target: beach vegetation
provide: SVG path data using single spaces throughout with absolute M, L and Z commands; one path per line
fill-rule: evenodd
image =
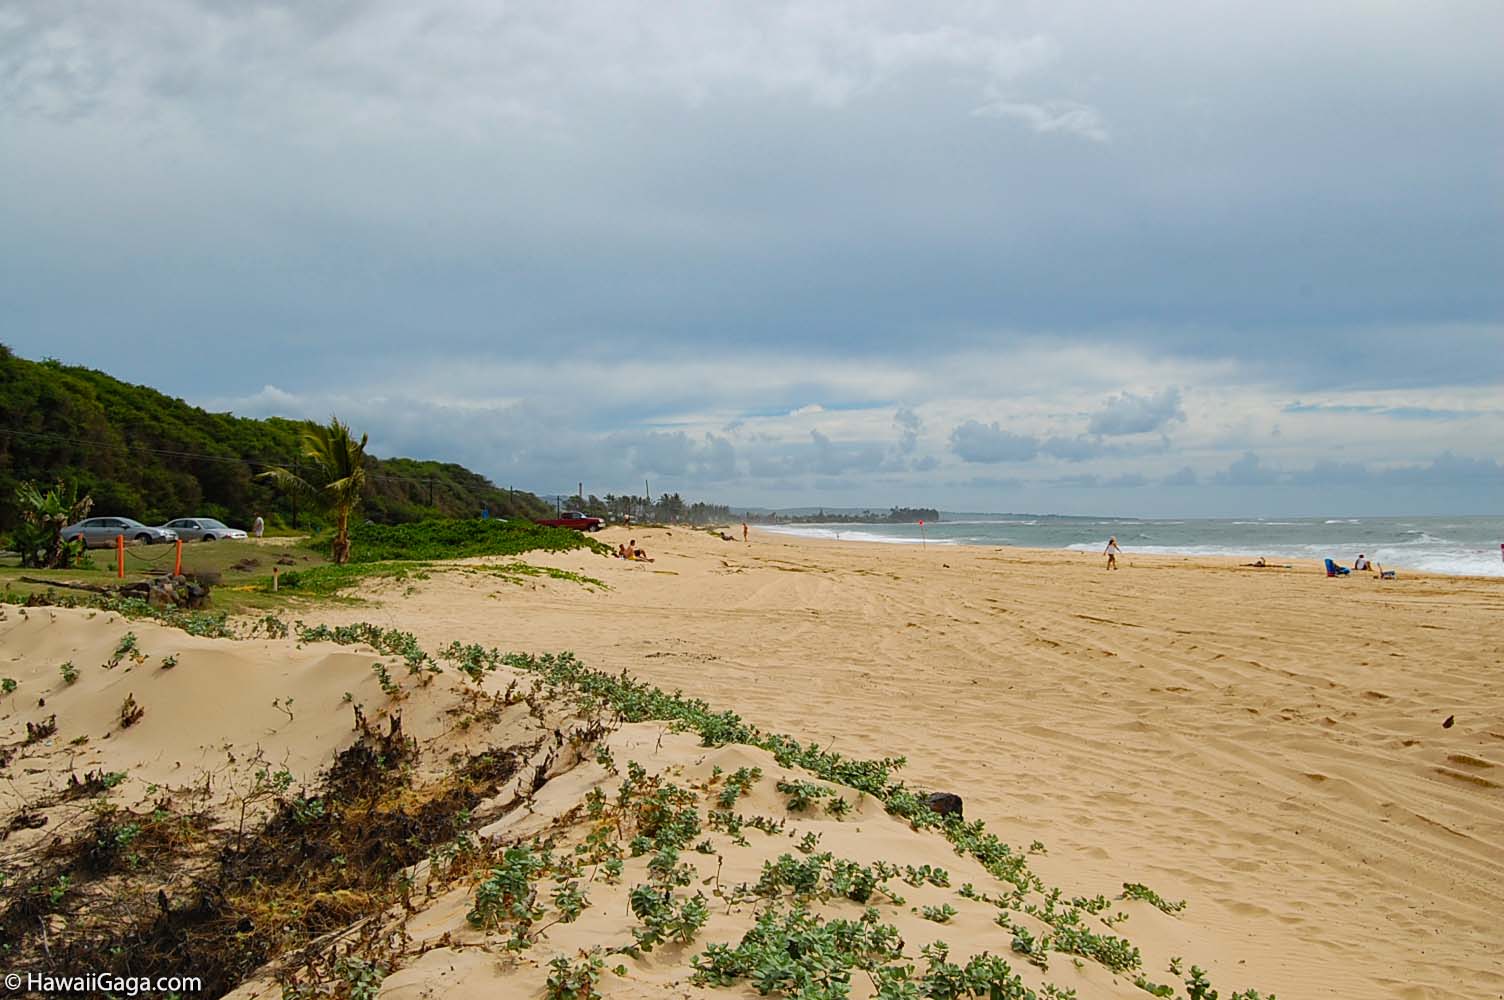
M 65 569 L 86 565 L 89 559 L 84 543 L 63 538 L 62 529 L 87 517 L 94 501 L 87 495 L 80 496 L 78 483 L 60 481 L 45 491 L 34 482 L 25 481 L 15 487 L 16 522 L 11 533 L 10 545 L 18 553 L 21 567 Z
M 724 809 L 732 809 L 738 798 L 749 794 L 753 785 L 762 778 L 762 769 L 755 767 L 741 767 L 726 778 L 725 783 L 717 798 L 718 804 Z
M 604 967 L 604 960 L 596 950 L 580 955 L 577 961 L 571 961 L 568 957 L 558 956 L 549 963 L 550 972 L 545 984 L 545 1000 L 594 1000 L 599 997 L 598 986 Z
M 350 558 L 354 562 L 433 561 L 489 556 L 513 556 L 535 551 L 562 552 L 584 549 L 603 555 L 611 554 L 609 547 L 582 532 L 564 528 L 540 525 L 524 520 L 491 519 L 433 519 L 397 525 L 367 523 L 350 526 L 349 538 L 354 548 Z M 327 533 L 314 541 L 333 538 Z
M 72 661 L 67 661 L 58 668 L 64 684 L 69 685 L 75 683 L 78 679 L 79 673 Z
M 328 892 L 337 878 L 363 879 L 358 864 L 330 864 L 330 857 L 355 859 L 377 833 L 403 845 L 405 863 L 424 857 L 466 858 L 486 865 L 475 885 L 471 924 L 506 935 L 505 947 L 520 950 L 533 945 L 551 923 L 577 921 L 590 905 L 581 864 L 594 864 L 603 883 L 620 882 L 625 872 L 624 854 L 643 858 L 648 878 L 629 892 L 632 938 L 616 950 L 633 955 L 698 940 L 708 923 L 711 899 L 693 888 L 697 874 L 688 851 L 712 852 L 701 825 L 736 839 L 748 825 L 783 838 L 797 838 L 796 819 L 735 814 L 762 774 L 756 767 L 718 773 L 704 784 L 685 788 L 628 760 L 618 786 L 594 790 L 577 814 L 591 824 L 589 838 L 561 858 L 552 844 L 513 845 L 535 860 L 523 865 L 490 845 L 463 846 L 462 808 L 442 811 L 443 829 L 416 838 L 381 819 L 383 805 L 413 794 L 400 742 L 368 749 L 367 765 L 343 756 L 317 794 L 292 791 L 292 775 L 267 776 L 272 824 L 227 857 L 271 859 L 275 851 L 268 837 L 313 838 L 323 869 L 297 874 Z M 532 656 L 454 643 L 435 659 L 410 634 L 362 623 L 337 627 L 288 625 L 296 640 L 360 644 L 403 659 L 415 673 L 439 669 L 440 658 L 471 675 L 506 667 L 532 676 L 530 701 L 560 696 L 591 707 L 588 718 L 660 722 L 696 734 L 706 747 L 736 742 L 767 750 L 783 768 L 801 768 L 809 777 L 782 776 L 776 786 L 792 813 L 841 798 L 841 786 L 867 793 L 915 829 L 942 835 L 960 855 L 972 857 L 1009 890 L 995 896 L 964 885 L 957 895 L 999 907 L 999 922 L 1013 934 L 1015 952 L 1044 967 L 1053 951 L 1131 978 L 1142 971 L 1142 955 L 1128 940 L 1101 931 L 1099 916 L 1111 907 L 1105 898 L 1066 897 L 1030 871 L 1028 854 L 1004 843 L 982 825 L 928 809 L 924 792 L 906 787 L 897 777 L 902 759 L 854 760 L 751 725 L 732 713 L 631 679 L 588 669 L 568 653 Z M 894 907 L 906 905 L 887 888 L 900 880 L 919 888 L 950 886 L 950 874 L 933 865 L 863 864 L 819 851 L 819 836 L 808 833 L 790 843 L 792 851 L 766 863 L 756 885 L 714 889 L 729 905 L 759 898 L 757 923 L 740 941 L 708 944 L 692 961 L 701 985 L 743 984 L 773 997 L 844 997 L 855 975 L 869 979 L 873 997 L 914 998 L 994 996 L 1021 999 L 1030 995 L 1006 960 L 986 953 L 961 962 L 940 941 L 923 949 L 919 963 L 904 956 L 902 942 L 877 908 L 866 909 L 861 919 L 827 918 L 810 909 L 819 901 L 846 899 L 868 908 L 885 896 Z M 960 913 L 948 902 L 916 909 L 925 920 L 948 925 Z M 1024 910 L 1049 925 L 1043 934 L 1004 921 L 1011 910 Z M 373 904 L 396 905 L 399 868 L 387 870 L 387 891 L 370 894 Z M 1186 990 L 1196 1000 L 1215 1000 L 1216 993 L 1195 968 Z M 357 774 L 368 775 L 372 803 L 340 786 Z M 376 816 L 375 829 L 354 833 L 348 825 L 354 815 Z M 1124 883 L 1124 898 L 1159 898 L 1140 883 Z M 383 970 L 397 967 L 377 950 L 362 957 Z M 1158 997 L 1161 987 L 1139 974 L 1141 989 Z M 552 981 L 570 978 L 558 961 L 550 965 Z M 349 917 L 316 925 L 321 933 L 349 923 Z M 124 852 L 141 854 L 145 827 Z M 302 942 L 316 929 L 311 921 L 296 932 Z M 713 807 L 706 818 L 697 788 Z M 1235 1000 L 1265 1000 L 1251 990 Z M 539 882 L 551 874 L 554 885 L 542 892 Z M 1069 997 L 1071 991 L 1057 990 L 1042 996 Z M 260 941 L 262 959 L 274 948 Z M 590 964 L 565 960 L 571 970 Z M 595 980 L 578 989 L 598 990 Z
M 953 907 L 947 903 L 940 906 L 925 905 L 920 908 L 920 915 L 925 919 L 938 923 L 947 923 L 959 912 Z
M 1149 903 L 1165 913 L 1173 915 L 1183 910 L 1187 905 L 1185 900 L 1173 901 L 1168 901 L 1153 890 L 1139 883 L 1123 883 L 1123 891 L 1119 898 L 1141 900 Z

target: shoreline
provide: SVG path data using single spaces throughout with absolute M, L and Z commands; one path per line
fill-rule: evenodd
M 955 539 L 922 539 L 891 536 L 867 537 L 861 529 L 873 526 L 855 525 L 851 532 L 836 531 L 836 521 L 818 525 L 755 525 L 756 529 L 776 536 L 810 542 L 863 543 L 886 547 L 904 548 L 932 546 L 945 549 L 968 549 L 1060 553 L 1099 557 L 1103 554 L 1095 549 L 1072 547 L 1088 543 L 1074 543 L 1070 546 L 1043 546 Z M 1323 557 L 1306 554 L 1280 553 L 1277 547 L 1229 551 L 1225 547 L 1217 551 L 1197 551 L 1189 545 L 1182 549 L 1175 546 L 1155 546 L 1153 552 L 1124 545 L 1122 555 L 1146 559 L 1189 560 L 1193 559 L 1226 562 L 1264 558 L 1270 562 L 1268 568 L 1313 568 L 1324 575 Z M 1452 572 L 1421 568 L 1402 562 L 1382 560 L 1384 568 L 1403 572 L 1408 577 L 1430 577 L 1498 582 L 1504 583 L 1504 562 L 1498 573 Z M 1353 571 L 1355 575 L 1368 575 L 1368 571 Z M 1341 560 L 1333 556 L 1338 565 L 1345 565 Z

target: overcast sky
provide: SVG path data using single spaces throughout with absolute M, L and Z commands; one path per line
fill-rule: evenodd
M 952 509 L 1140 514 L 1479 513 L 1498 511 L 1504 484 L 1504 3 L 1479 2 L 845 2 L 821 3 L 143 0 L 125 3 L 0 0 L 0 338 L 24 356 L 81 363 L 243 416 L 342 416 L 370 434 L 375 452 L 457 460 L 505 484 L 545 491 L 672 491 L 734 504 L 923 504 Z

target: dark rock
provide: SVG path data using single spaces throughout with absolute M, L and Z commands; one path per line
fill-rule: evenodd
M 962 800 L 959 796 L 952 793 L 935 792 L 930 794 L 926 798 L 926 804 L 933 811 L 941 815 L 954 815 L 958 818 L 963 818 Z

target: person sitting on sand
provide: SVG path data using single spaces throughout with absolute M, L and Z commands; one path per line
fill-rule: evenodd
M 635 539 L 631 539 L 628 546 L 630 554 L 628 558 L 637 561 L 642 561 L 653 562 L 654 560 L 648 556 L 642 548 L 638 547 Z
M 1359 571 L 1366 571 L 1371 569 L 1370 563 L 1364 554 L 1360 553 L 1355 562 L 1353 568 Z
M 1107 558 L 1106 568 L 1110 570 L 1114 570 L 1118 568 L 1117 561 L 1117 555 L 1122 552 L 1114 535 L 1110 538 L 1105 551 Z
M 631 559 L 632 557 L 631 553 L 625 543 L 620 543 L 615 555 L 620 559 Z

